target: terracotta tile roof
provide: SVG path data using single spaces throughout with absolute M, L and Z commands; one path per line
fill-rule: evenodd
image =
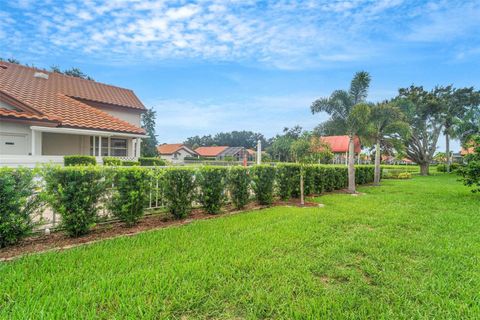
M 39 121 L 45 121 L 58 123 L 59 122 L 58 118 L 46 116 L 44 115 L 39 115 L 26 112 L 21 112 L 13 110 L 2 108 L 0 108 L 0 117 L 20 119 Z
M 200 147 L 194 150 L 201 156 L 206 157 L 216 157 L 226 149 L 229 147 L 227 146 L 213 146 L 209 147 Z
M 99 101 L 137 109 L 144 109 L 144 107 L 132 91 L 103 84 L 96 82 L 44 71 L 24 66 L 2 62 L 0 63 L 7 68 L 0 67 L 0 91 L 30 107 L 47 117 L 56 117 L 60 119 L 60 126 L 133 133 L 144 133 L 144 130 L 109 114 L 72 98 L 77 97 L 89 100 Z M 38 72 L 48 74 L 48 79 L 40 78 L 33 75 Z
M 463 148 L 462 146 L 460 153 L 462 156 L 470 154 L 473 154 L 474 152 L 474 147 Z
M 180 143 L 181 144 L 164 144 L 157 146 L 157 151 L 158 149 L 159 154 L 163 154 L 165 155 L 172 154 L 176 152 L 183 147 L 184 147 L 184 145 Z
M 348 152 L 349 137 L 346 135 L 342 135 L 344 136 L 325 136 L 320 138 L 322 142 L 329 144 L 332 152 L 335 153 L 343 153 Z M 361 151 L 361 147 L 360 140 L 358 136 L 355 136 L 354 141 L 354 152 L 356 153 L 360 153 Z

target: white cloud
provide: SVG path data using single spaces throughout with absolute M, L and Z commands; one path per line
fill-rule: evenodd
M 0 22 L 1 46 L 10 46 L 12 50 L 23 51 L 40 46 L 51 46 L 55 52 L 73 55 L 94 54 L 108 60 L 158 60 L 179 58 L 258 62 L 275 68 L 296 69 L 340 63 L 364 61 L 376 58 L 379 47 L 393 46 L 396 42 L 408 41 L 441 41 L 445 39 L 453 39 L 480 26 L 479 5 L 474 2 L 439 1 L 413 4 L 403 0 L 348 0 L 340 1 L 318 0 L 293 0 L 288 2 L 243 0 L 199 0 L 187 2 L 183 0 L 159 1 L 121 0 L 94 0 L 80 1 L 66 0 L 52 5 L 45 1 L 13 1 L 0 9 L 0 15 L 13 9 L 12 22 Z M 5 36 L 19 31 L 20 39 L 14 39 Z

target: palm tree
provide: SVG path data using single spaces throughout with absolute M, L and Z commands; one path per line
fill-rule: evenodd
M 375 148 L 375 164 L 374 185 L 380 185 L 380 177 L 381 145 L 390 142 L 395 142 L 395 139 L 400 132 L 408 132 L 408 124 L 403 120 L 404 118 L 403 114 L 399 108 L 392 104 L 387 102 L 385 102 L 371 105 L 369 126 L 367 134 L 373 141 Z
M 328 123 L 338 128 L 342 128 L 342 131 L 349 136 L 348 174 L 348 190 L 351 194 L 356 192 L 355 185 L 354 148 L 354 137 L 365 128 L 369 118 L 370 107 L 364 103 L 367 96 L 370 83 L 370 74 L 364 71 L 356 73 L 351 82 L 349 91 L 341 90 L 336 90 L 328 97 L 318 99 L 312 103 L 311 108 L 312 113 L 325 112 L 330 115 Z

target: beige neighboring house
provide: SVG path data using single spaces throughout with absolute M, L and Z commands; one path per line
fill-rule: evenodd
M 0 62 L 0 166 L 33 166 L 39 163 L 63 163 L 63 155 L 94 155 L 100 163 L 102 156 L 111 156 L 129 159 L 137 159 L 140 155 L 141 139 L 145 137 L 145 132 L 141 127 L 141 115 L 146 109 L 133 91 L 89 80 L 82 79 L 6 62 Z
M 171 162 L 172 163 L 184 163 L 186 157 L 198 157 L 198 154 L 194 151 L 186 146 L 182 144 L 162 144 L 157 147 L 158 152 L 161 158 Z

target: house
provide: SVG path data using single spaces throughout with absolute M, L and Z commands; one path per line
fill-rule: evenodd
M 211 158 L 215 160 L 227 160 L 242 161 L 248 154 L 247 150 L 243 147 L 216 146 L 212 146 L 208 147 L 200 147 L 194 150 L 200 157 Z
M 161 158 L 169 161 L 173 163 L 184 163 L 185 157 L 198 157 L 198 154 L 194 151 L 183 144 L 179 143 L 180 144 L 162 144 L 157 147 L 158 152 Z
M 63 163 L 63 155 L 94 155 L 101 161 L 101 156 L 113 156 L 131 159 L 137 159 L 140 155 L 141 139 L 145 137 L 144 131 L 141 127 L 141 115 L 145 110 L 144 105 L 131 90 L 101 83 L 1 61 L 0 66 L 0 165 L 16 166 L 20 165 L 29 166 L 46 162 Z
M 341 136 L 323 136 L 319 138 L 321 142 L 330 146 L 331 151 L 334 155 L 333 162 L 335 164 L 346 164 L 348 160 L 349 139 L 349 135 L 343 135 Z M 355 135 L 354 140 L 354 152 L 356 155 L 357 159 L 359 159 L 359 155 L 361 151 L 361 145 L 359 137 Z

